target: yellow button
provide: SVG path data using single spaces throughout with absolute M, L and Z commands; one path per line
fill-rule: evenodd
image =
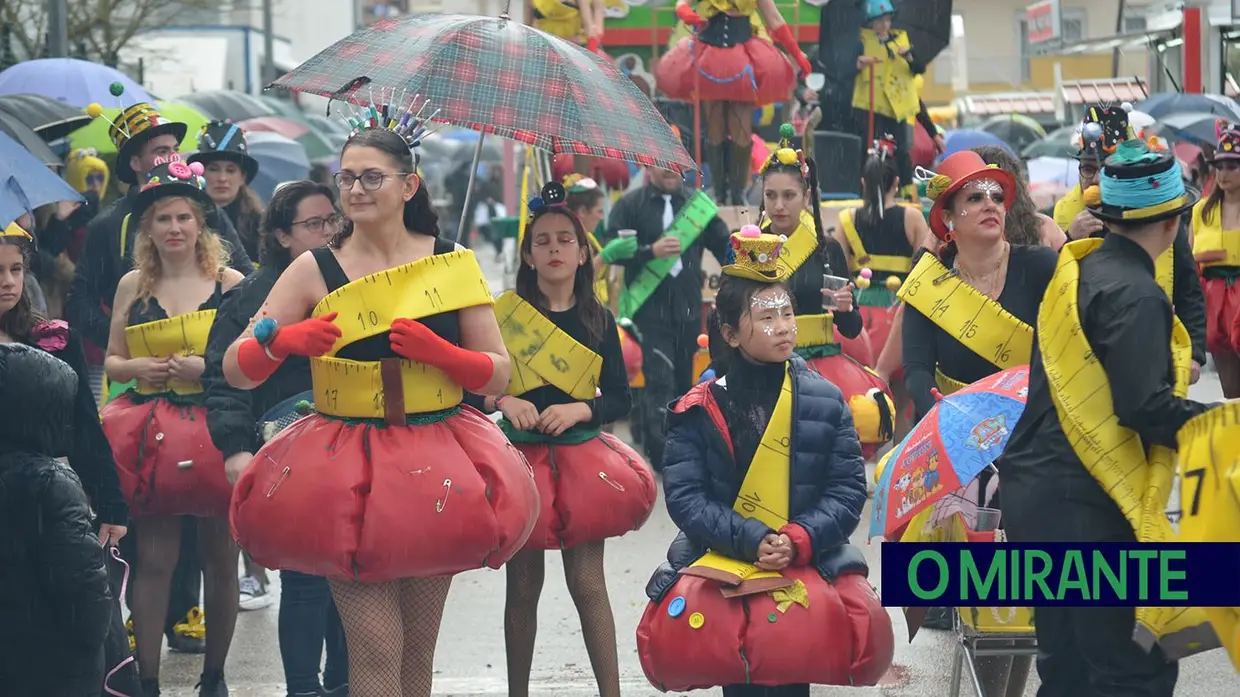
M 694 612 L 689 618 L 689 624 L 692 629 L 700 629 L 704 625 L 705 619 L 703 614 Z

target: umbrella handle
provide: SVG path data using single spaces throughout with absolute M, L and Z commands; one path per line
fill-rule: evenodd
M 942 394 L 937 387 L 933 387 L 930 391 L 932 396 L 935 400 L 937 402 L 943 399 L 943 395 Z
M 872 63 L 868 68 L 869 72 L 869 110 L 868 139 L 865 145 L 867 151 L 873 144 L 875 136 L 875 67 Z
M 472 203 L 474 186 L 476 178 L 479 161 L 481 156 L 486 133 L 486 126 L 481 126 L 478 140 L 473 157 L 467 191 L 464 199 L 462 211 L 457 233 L 454 241 L 459 243 L 463 236 L 466 224 L 470 217 L 468 213 L 470 204 Z

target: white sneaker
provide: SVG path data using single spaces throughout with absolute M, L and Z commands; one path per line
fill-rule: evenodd
M 240 610 L 247 611 L 258 610 L 271 606 L 275 599 L 267 591 L 256 577 L 247 576 L 240 579 Z

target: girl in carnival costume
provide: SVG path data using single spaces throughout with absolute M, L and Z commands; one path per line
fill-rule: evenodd
M 855 338 L 863 333 L 862 315 L 855 306 L 852 284 L 838 290 L 825 287 L 824 276 L 846 275 L 847 261 L 840 242 L 822 232 L 816 163 L 802 152 L 789 147 L 793 126 L 786 124 L 781 127 L 781 147 L 772 154 L 761 169 L 763 190 L 762 213 L 768 220 L 763 230 L 784 240 L 778 262 L 788 272 L 786 284 L 796 304 L 797 330 L 796 353 L 807 361 L 809 367 L 838 386 L 850 407 L 865 457 L 870 458 L 892 435 L 894 409 L 888 388 L 875 373 L 845 354 L 834 334 L 837 328 L 844 337 Z M 741 241 L 733 237 L 733 250 Z
M 538 515 L 538 495 L 529 466 L 492 421 L 462 402 L 464 391 L 498 397 L 509 383 L 509 360 L 492 307 L 493 299 L 473 253 L 441 238 L 426 186 L 415 172 L 424 123 L 410 106 L 371 105 L 349 120 L 354 129 L 343 149 L 340 171 L 335 176 L 347 222 L 332 244 L 295 259 L 275 284 L 249 330 L 226 351 L 223 373 L 233 386 L 249 390 L 266 380 L 290 355 L 309 356 L 316 412 L 291 425 L 265 444 L 238 480 L 231 510 L 235 537 L 259 565 L 328 577 L 345 630 L 349 651 L 350 693 L 355 697 L 426 697 L 431 694 L 434 650 L 452 574 L 485 566 L 498 568 L 524 545 Z
M 1211 164 L 1215 172 L 1215 181 L 1209 195 L 1193 207 L 1192 225 L 1194 258 L 1202 268 L 1207 315 L 1207 347 L 1214 360 L 1224 397 L 1229 399 L 1240 397 L 1240 313 L 1240 236 L 1240 126 L 1220 121 L 1217 126 L 1218 144 Z
M 723 686 L 725 697 L 778 694 L 782 697 L 808 697 L 810 684 L 875 685 L 891 664 L 895 644 L 890 620 L 867 577 L 868 567 L 860 550 L 848 544 L 867 497 L 859 440 L 842 393 L 794 354 L 799 328 L 787 282 L 794 270 L 779 261 L 789 246 L 778 237 L 748 226 L 734 236 L 735 262 L 725 267 L 709 323 L 711 355 L 720 377 L 693 387 L 671 410 L 663 476 L 668 513 L 681 531 L 647 587 L 651 599 L 637 629 L 638 653 L 649 682 L 664 692 Z
M 159 160 L 135 198 L 131 215 L 140 223 L 134 250 L 135 269 L 121 278 L 115 295 L 105 370 L 113 384 L 135 382 L 135 386 L 104 406 L 99 416 L 115 457 L 122 488 L 138 524 L 132 617 L 143 695 L 159 695 L 160 658 L 172 577 L 180 552 L 183 516 L 197 516 L 198 542 L 203 569 L 205 603 L 212 615 L 212 630 L 207 638 L 200 695 L 214 697 L 227 694 L 223 671 L 238 611 L 237 549 L 230 534 L 227 515 L 232 486 L 225 476 L 222 453 L 214 446 L 207 429 L 202 382 L 207 336 L 223 294 L 244 278 L 239 271 L 227 268 L 227 251 L 218 236 L 206 227 L 204 207 L 213 205 L 206 192 L 202 165 L 182 162 L 174 153 L 168 161 Z
M 566 2 L 562 0 L 533 0 L 534 27 L 572 42 L 579 43 L 584 34 L 587 48 L 592 52 L 603 55 L 602 44 L 604 38 L 605 0 L 579 0 L 575 2 Z
M 527 546 L 508 563 L 505 620 L 509 694 L 515 697 L 528 696 L 537 625 L 538 602 L 544 582 L 544 550 L 562 549 L 567 583 L 582 622 L 582 632 L 602 697 L 620 697 L 615 623 L 607 593 L 604 564 L 604 541 L 641 527 L 651 512 L 658 492 L 650 466 L 630 447 L 601 428 L 628 415 L 631 402 L 618 331 L 613 316 L 593 294 L 590 250 L 582 224 L 565 204 L 565 188 L 553 182 L 528 204 L 532 215 L 523 241 L 515 291 L 504 293 L 495 303 L 501 331 L 514 364 L 511 379 L 504 396 L 484 399 L 486 411 L 502 411 L 501 428 L 532 465 L 540 493 L 541 513 Z
M 694 36 L 682 39 L 661 58 L 655 71 L 658 88 L 670 98 L 689 101 L 700 98 L 706 125 L 706 156 L 715 186 L 715 197 L 720 204 L 744 205 L 744 194 L 750 183 L 753 116 L 754 107 L 788 100 L 795 85 L 798 71 L 803 77 L 813 70 L 773 0 L 702 0 L 694 7 L 686 0 L 678 0 L 675 13 L 684 25 L 698 30 Z M 771 41 L 777 42 L 789 56 L 785 58 Z
M 594 276 L 594 289 L 599 301 L 607 305 L 609 296 L 606 278 L 607 265 L 602 255 L 603 247 L 596 236 L 599 225 L 605 217 L 603 191 L 594 180 L 578 173 L 574 173 L 563 177 L 563 185 L 567 193 L 565 205 L 578 219 L 586 233 Z

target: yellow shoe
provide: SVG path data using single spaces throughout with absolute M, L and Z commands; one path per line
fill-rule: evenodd
M 172 635 L 168 637 L 170 650 L 181 653 L 203 653 L 205 649 L 206 628 L 204 615 L 199 607 L 193 607 L 187 614 L 184 621 L 174 625 Z
M 126 620 L 125 626 L 127 634 L 128 642 L 131 653 L 136 652 L 136 641 L 133 629 L 133 619 Z

